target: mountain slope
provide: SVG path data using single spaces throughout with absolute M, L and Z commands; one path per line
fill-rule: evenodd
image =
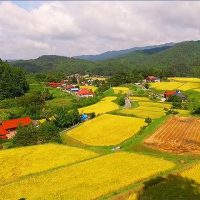
M 95 64 L 89 61 L 61 56 L 51 55 L 44 55 L 36 59 L 25 60 L 21 60 L 10 62 L 13 66 L 18 66 L 23 68 L 27 71 L 32 72 L 42 72 L 54 70 L 62 70 L 69 74 L 74 73 L 83 73 L 83 74 L 88 71 L 86 70 L 92 70 L 90 69 L 94 68 Z
M 200 41 L 189 41 L 185 42 L 178 43 L 173 46 L 169 48 L 166 46 L 159 47 L 137 51 L 102 61 L 97 61 L 93 62 L 74 58 L 70 58 L 61 56 L 42 56 L 36 59 L 28 60 L 22 60 L 11 62 L 12 65 L 16 66 L 20 66 L 28 71 L 33 72 L 43 72 L 55 70 L 63 70 L 67 74 L 72 74 L 76 73 L 83 74 L 88 73 L 106 75 L 111 75 L 117 72 L 122 71 L 128 72 L 134 70 L 145 71 L 145 73 L 151 70 L 152 71 L 148 73 L 158 72 L 156 71 L 162 72 L 163 70 L 167 71 L 170 76 L 174 75 L 179 76 L 200 75 Z
M 110 73 L 119 69 L 128 70 L 138 69 L 141 70 L 146 70 L 154 68 L 159 69 L 159 70 L 168 68 L 176 73 L 177 69 L 180 73 L 182 72 L 186 75 L 197 69 L 197 67 L 200 72 L 200 41 L 190 41 L 178 43 L 172 47 L 167 49 L 159 48 L 155 48 L 148 50 L 137 51 L 120 57 L 100 62 L 102 66 L 106 66 L 108 70 L 106 71 Z M 97 69 L 97 71 L 102 71 L 102 69 Z
M 117 51 L 108 51 L 101 54 L 95 55 L 85 55 L 77 56 L 73 57 L 76 58 L 92 61 L 99 61 L 103 60 L 110 59 L 120 56 L 137 51 L 139 51 L 143 50 L 156 48 L 163 47 L 169 48 L 175 45 L 173 44 L 175 43 L 168 43 L 164 44 L 151 46 L 141 47 L 136 47 L 128 49 L 121 50 Z

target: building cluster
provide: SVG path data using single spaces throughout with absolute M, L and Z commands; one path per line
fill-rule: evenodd
M 68 84 L 68 81 L 66 80 L 64 80 L 60 82 L 50 82 L 49 81 L 48 86 L 55 88 L 59 88 L 63 90 L 64 92 L 68 92 L 69 93 L 74 94 L 79 97 L 83 98 L 86 97 L 84 98 L 92 97 L 94 96 L 94 92 L 91 92 L 93 91 L 87 88 L 81 88 L 78 86 L 74 84 Z

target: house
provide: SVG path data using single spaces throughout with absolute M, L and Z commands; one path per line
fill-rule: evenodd
M 64 84 L 61 82 L 62 83 L 55 82 L 50 82 L 49 81 L 48 86 L 55 88 L 60 87 Z
M 74 87 L 69 89 L 71 91 L 69 92 L 74 92 L 75 93 L 79 92 L 79 88 Z
M 163 95 L 165 99 L 167 99 L 172 96 L 176 94 L 176 91 L 165 91 Z
M 149 76 L 145 79 L 146 81 L 147 82 L 160 82 L 160 79 L 154 76 Z
M 93 97 L 94 95 L 94 93 L 90 90 L 86 88 L 82 88 L 84 89 L 80 89 L 78 93 L 77 91 L 77 95 L 80 97 L 84 97 L 88 98 L 89 97 Z
M 0 126 L 0 138 L 3 139 L 8 139 L 14 137 L 15 133 L 16 133 L 16 129 L 20 126 L 27 126 L 32 123 L 32 119 L 31 121 L 30 117 L 26 117 L 22 118 L 19 118 L 5 121 L 4 120 Z
M 181 98 L 183 102 L 184 101 L 187 100 L 187 96 L 184 94 L 180 92 L 182 91 L 177 90 L 175 91 L 165 91 L 163 95 L 165 99 L 167 99 L 172 96 L 177 96 Z

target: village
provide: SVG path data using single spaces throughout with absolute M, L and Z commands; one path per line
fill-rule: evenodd
M 69 80 L 63 80 L 59 82 L 50 82 L 46 83 L 46 86 L 49 87 L 66 92 L 77 97 L 78 98 L 91 98 L 95 96 L 95 91 L 97 87 L 93 84 L 95 79 L 96 78 L 88 78 L 83 80 L 85 81 L 79 81 L 80 76 L 79 75 L 76 82 L 80 84 L 69 84 Z M 28 116 L 23 118 L 19 118 L 3 121 L 1 122 L 0 127 L 0 138 L 3 139 L 10 139 L 14 137 L 16 133 L 17 128 L 20 126 L 27 126 L 33 123 L 36 127 L 37 126 L 45 122 L 46 120 L 47 119 L 43 119 L 33 120 Z M 180 91 L 181 90 L 175 89 L 177 90 L 167 90 L 160 94 L 158 93 L 153 95 L 158 99 L 157 101 L 161 102 L 165 102 L 171 97 L 175 96 L 180 98 L 183 102 L 187 102 L 187 96 Z M 148 76 L 147 78 L 138 83 L 134 83 L 134 85 L 142 89 L 143 90 L 148 90 L 151 95 L 151 90 L 149 84 L 147 88 L 146 84 L 157 83 L 161 83 L 161 79 L 154 76 Z M 126 97 L 125 95 L 124 107 L 127 108 L 131 109 L 132 105 L 132 102 L 134 102 L 134 96 L 132 99 L 131 95 L 132 96 L 131 92 L 125 93 Z M 87 120 L 90 119 L 89 115 L 91 114 L 89 113 L 79 113 L 81 114 L 80 118 L 82 123 L 83 122 Z M 123 94 L 124 92 L 122 89 L 121 91 L 119 86 L 119 90 L 118 94 Z M 107 79 L 102 77 L 101 78 L 103 82 Z M 54 120 L 54 117 L 52 116 L 50 121 Z M 101 85 L 101 80 L 100 82 Z

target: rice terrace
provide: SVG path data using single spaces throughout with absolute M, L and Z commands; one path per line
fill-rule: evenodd
M 0 51 L 0 200 L 200 200 L 200 49 L 199 24 L 200 2 L 170 1 L 101 1 L 17 1 L 0 1 L 0 38 L 1 42 Z

